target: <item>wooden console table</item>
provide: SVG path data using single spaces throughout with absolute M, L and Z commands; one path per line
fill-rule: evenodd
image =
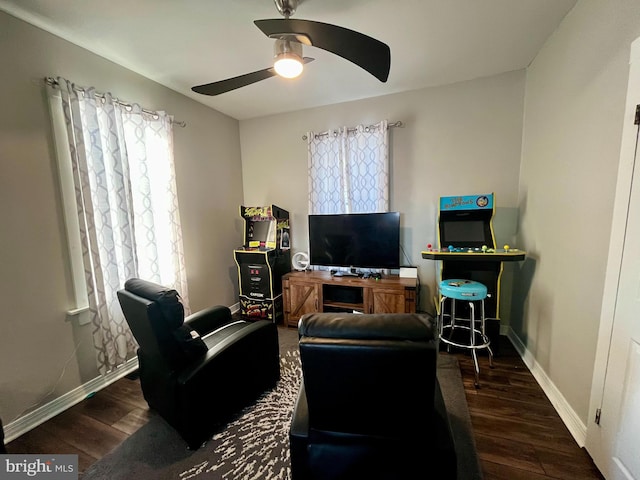
M 415 313 L 417 288 L 417 278 L 403 278 L 393 275 L 383 275 L 381 279 L 346 276 L 341 277 L 333 276 L 327 271 L 299 271 L 285 274 L 282 278 L 283 283 L 284 325 L 291 327 L 296 327 L 301 316 L 307 313 L 322 312 L 398 313 Z

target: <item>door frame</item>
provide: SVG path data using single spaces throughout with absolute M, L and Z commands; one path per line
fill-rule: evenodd
M 626 226 L 633 179 L 633 172 L 636 154 L 636 141 L 638 133 L 638 125 L 635 125 L 636 106 L 640 104 L 640 37 L 632 42 L 630 50 L 630 67 L 618 170 L 609 247 L 602 302 L 596 354 L 592 381 L 585 447 L 600 470 L 604 472 L 603 467 L 608 464 L 608 459 L 604 458 L 603 440 L 600 428 L 596 421 L 596 415 L 602 404 L 609 357 L 609 352 L 615 318 L 615 310 L 618 292 L 618 281 L 621 273 Z

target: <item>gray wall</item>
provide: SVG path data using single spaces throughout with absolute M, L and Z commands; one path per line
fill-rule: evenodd
M 550 380 L 559 390 L 585 424 L 591 417 L 588 410 L 602 299 L 628 78 L 630 44 L 640 33 L 640 3 L 635 0 L 580 0 L 537 56 L 527 72 L 519 208 L 522 221 L 517 243 L 528 251 L 529 257 L 518 276 L 518 304 L 523 310 L 512 314 L 511 326 Z
M 45 76 L 62 76 L 84 86 L 94 86 L 101 91 L 110 91 L 123 100 L 134 101 L 149 109 L 161 109 L 188 123 L 187 127 L 174 129 L 176 174 L 191 306 L 194 311 L 215 303 L 231 305 L 237 301 L 237 283 L 232 251 L 242 239 L 242 226 L 237 207 L 243 202 L 238 122 L 61 39 L 0 12 L 0 85 L 0 299 L 3 306 L 0 318 L 0 415 L 5 425 L 26 412 L 71 390 L 97 376 L 95 356 L 92 346 L 91 325 L 79 326 L 74 322 L 67 322 L 65 312 L 74 307 L 54 156 L 52 150 L 49 115 L 42 80 Z
M 244 121 L 240 122 L 244 190 L 246 205 L 273 203 L 290 211 L 292 228 L 292 250 L 308 251 L 307 217 L 308 213 L 307 146 L 301 137 L 308 129 L 318 132 L 344 125 L 369 124 L 384 119 L 403 122 L 405 127 L 391 129 L 391 186 L 390 209 L 401 212 L 401 240 L 406 263 L 418 266 L 422 288 L 421 305 L 423 310 L 433 311 L 434 286 L 436 277 L 436 262 L 422 259 L 420 253 L 428 243 L 437 244 L 436 226 L 439 196 L 495 192 L 497 207 L 495 227 L 498 244 L 512 243 L 515 232 L 524 94 L 524 71 L 518 71 L 461 83 Z

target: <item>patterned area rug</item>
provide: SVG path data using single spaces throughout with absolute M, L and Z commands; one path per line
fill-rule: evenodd
M 256 403 L 246 409 L 222 431 L 215 435 L 207 444 L 196 451 L 189 451 L 177 433 L 158 416 L 154 416 L 150 421 L 113 451 L 90 467 L 80 478 L 84 480 L 144 480 L 148 479 L 205 480 L 291 480 L 288 433 L 293 407 L 297 396 L 301 375 L 299 351 L 281 352 L 281 379 L 275 388 L 261 396 Z M 474 442 L 465 396 L 457 360 L 452 356 L 441 356 L 439 360 L 438 375 L 449 413 L 458 453 L 459 480 L 476 480 L 482 478 Z
M 281 378 L 275 388 L 262 395 L 255 404 L 247 408 L 221 432 L 216 434 L 205 446 L 195 451 L 188 450 L 184 442 L 175 431 L 158 416 L 154 416 L 149 422 L 114 450 L 80 475 L 83 480 L 178 479 L 218 480 L 263 479 L 290 480 L 290 463 L 288 439 L 288 431 L 294 404 L 297 397 L 301 375 L 299 351 L 287 351 L 281 355 Z

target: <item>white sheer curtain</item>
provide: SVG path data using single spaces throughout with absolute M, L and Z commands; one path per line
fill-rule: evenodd
M 145 113 L 139 105 L 123 104 L 109 94 L 97 94 L 93 88 L 83 89 L 59 77 L 57 83 L 48 87 L 50 98 L 61 103 L 64 116 L 77 214 L 85 284 L 99 371 L 104 374 L 126 361 L 137 347 L 120 308 L 116 293 L 128 278 L 138 277 L 175 288 L 179 291 L 188 310 L 188 296 L 174 174 L 171 118 L 162 112 L 152 115 Z
M 309 181 L 309 214 L 361 213 L 384 212 L 389 210 L 389 145 L 388 122 L 384 120 L 374 125 L 360 125 L 350 128 L 344 127 L 320 134 L 312 132 L 307 132 Z

